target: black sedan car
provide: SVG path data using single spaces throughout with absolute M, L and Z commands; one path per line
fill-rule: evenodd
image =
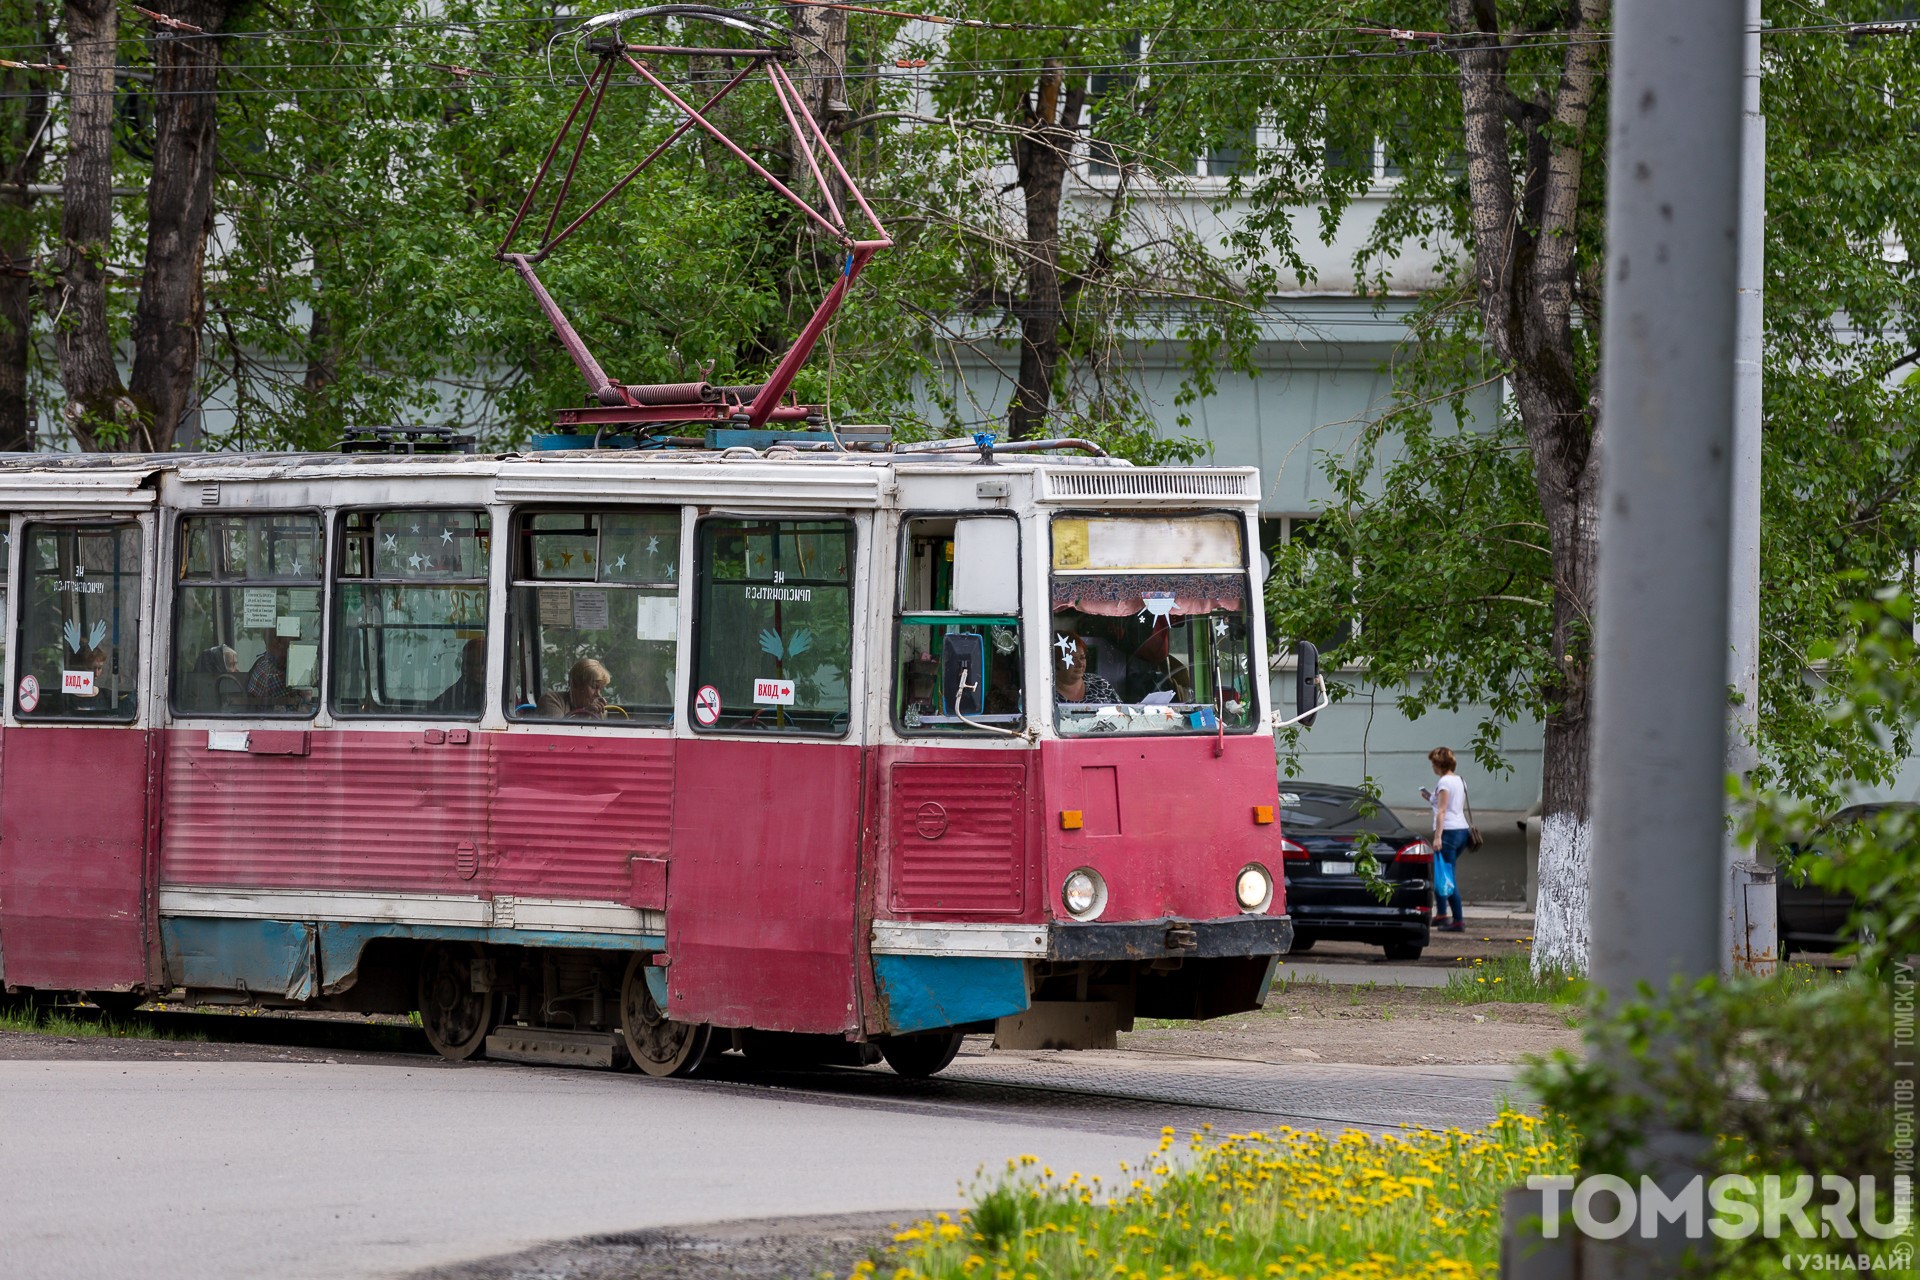
M 1407 827 L 1391 810 L 1353 787 L 1280 780 L 1286 904 L 1295 926 L 1294 952 L 1308 951 L 1320 939 L 1357 940 L 1382 946 L 1389 960 L 1416 960 L 1428 944 L 1432 913 L 1432 849 L 1421 834 Z M 1393 887 L 1384 903 L 1369 886 L 1356 864 L 1360 854 L 1372 851 L 1382 877 Z
M 1810 860 L 1830 856 L 1823 837 L 1856 822 L 1868 821 L 1889 810 L 1911 810 L 1920 807 L 1908 801 L 1851 805 L 1826 818 L 1805 841 L 1787 847 L 1778 859 L 1780 870 L 1776 885 L 1778 944 L 1782 960 L 1797 952 L 1832 952 L 1856 939 L 1850 922 L 1857 904 L 1848 892 L 1816 884 L 1806 873 Z

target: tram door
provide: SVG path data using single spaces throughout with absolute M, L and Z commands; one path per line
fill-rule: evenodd
M 148 827 L 149 733 L 142 723 L 146 559 L 151 553 L 151 519 L 102 517 L 25 520 L 16 525 L 18 619 L 8 643 L 15 648 L 0 793 L 0 960 L 6 984 L 47 989 L 97 990 L 138 985 L 147 980 L 146 836 Z

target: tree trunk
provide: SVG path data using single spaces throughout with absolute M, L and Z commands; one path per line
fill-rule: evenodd
M 1064 314 L 1060 264 L 1060 224 L 1066 174 L 1072 162 L 1084 96 L 1083 85 L 1067 86 L 1061 60 L 1045 60 L 1036 92 L 1028 97 L 1024 113 L 1025 130 L 1015 142 L 1016 175 L 1025 203 L 1026 297 L 1017 305 L 1021 331 L 1019 373 L 1009 407 L 1009 430 L 1013 440 L 1044 437 L 1055 374 L 1059 362 Z
M 790 72 L 801 101 L 831 140 L 837 137 L 847 117 L 844 76 L 849 44 L 848 15 L 844 10 L 823 8 L 815 5 L 789 5 L 789 11 L 794 33 L 793 43 L 800 55 Z M 801 120 L 801 131 L 790 140 L 788 171 L 790 188 L 802 199 L 824 209 L 824 202 L 808 162 L 806 147 L 818 146 Z M 845 194 L 824 161 L 817 158 L 823 175 L 832 186 L 834 198 L 844 210 Z
M 1557 87 L 1523 100 L 1506 78 L 1508 43 L 1502 37 L 1495 0 L 1448 0 L 1448 20 L 1458 39 L 1459 75 L 1478 299 L 1488 340 L 1505 366 L 1534 463 L 1540 506 L 1548 527 L 1553 576 L 1552 681 L 1543 745 L 1542 832 L 1533 967 L 1587 968 L 1590 840 L 1591 660 L 1595 584 L 1600 416 L 1596 382 L 1579 372 L 1574 353 L 1574 295 L 1582 173 L 1590 117 L 1604 80 L 1606 0 L 1576 0 Z
M 106 292 L 112 223 L 111 190 L 118 12 L 115 0 L 66 0 L 64 11 L 69 45 L 67 144 L 63 178 L 62 242 L 57 258 L 57 283 L 52 301 L 57 361 L 65 395 L 66 424 L 83 450 L 115 448 L 127 440 L 137 417 L 122 385 L 109 326 Z
M 10 70 L 0 74 L 0 145 L 5 148 L 0 174 L 6 185 L 0 189 L 0 452 L 28 451 L 35 446 L 33 419 L 28 395 L 33 323 L 33 284 L 31 273 L 36 240 L 29 185 L 39 179 L 45 150 L 43 131 L 48 119 L 47 73 Z M 36 62 L 50 61 L 49 15 L 44 5 L 36 5 L 27 19 L 36 48 L 17 60 Z M 10 35 L 26 34 L 8 24 Z
M 203 273 L 206 244 L 211 231 L 215 169 L 216 88 L 220 51 L 215 38 L 176 31 L 156 23 L 155 80 L 156 144 L 148 194 L 148 233 L 144 269 L 133 329 L 132 397 L 147 416 L 148 448 L 169 449 L 193 398 L 205 311 Z M 176 0 L 171 15 L 208 33 L 220 30 L 234 5 L 234 0 Z

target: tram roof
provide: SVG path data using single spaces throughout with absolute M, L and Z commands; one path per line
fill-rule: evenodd
M 0 454 L 0 503 L 7 506 L 151 504 L 164 476 L 184 484 L 422 478 L 492 482 L 503 499 L 547 501 L 612 497 L 607 482 L 642 477 L 659 480 L 691 499 L 709 489 L 738 493 L 746 486 L 765 487 L 764 496 L 875 506 L 896 472 L 968 474 L 987 481 L 997 474 L 1046 474 L 1041 500 L 1245 503 L 1259 498 L 1260 484 L 1256 468 L 1141 467 L 1109 457 L 1029 453 L 997 454 L 986 464 L 974 448 L 855 452 L 786 450 L 777 445 L 768 450 L 733 449 L 577 449 L 479 454 L 291 452 Z

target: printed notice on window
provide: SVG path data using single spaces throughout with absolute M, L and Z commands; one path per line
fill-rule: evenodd
M 538 615 L 541 626 L 573 627 L 572 592 L 567 588 L 539 588 L 538 593 Z
M 609 629 L 609 610 L 607 593 L 603 590 L 575 589 L 572 594 L 573 627 L 577 630 L 597 631 Z
M 275 628 L 278 615 L 277 602 L 277 591 L 273 588 L 260 588 L 250 587 L 243 590 L 243 628 Z
M 677 638 L 677 598 L 673 596 L 657 596 L 637 595 L 635 599 L 637 619 L 636 636 L 639 640 L 670 642 Z

